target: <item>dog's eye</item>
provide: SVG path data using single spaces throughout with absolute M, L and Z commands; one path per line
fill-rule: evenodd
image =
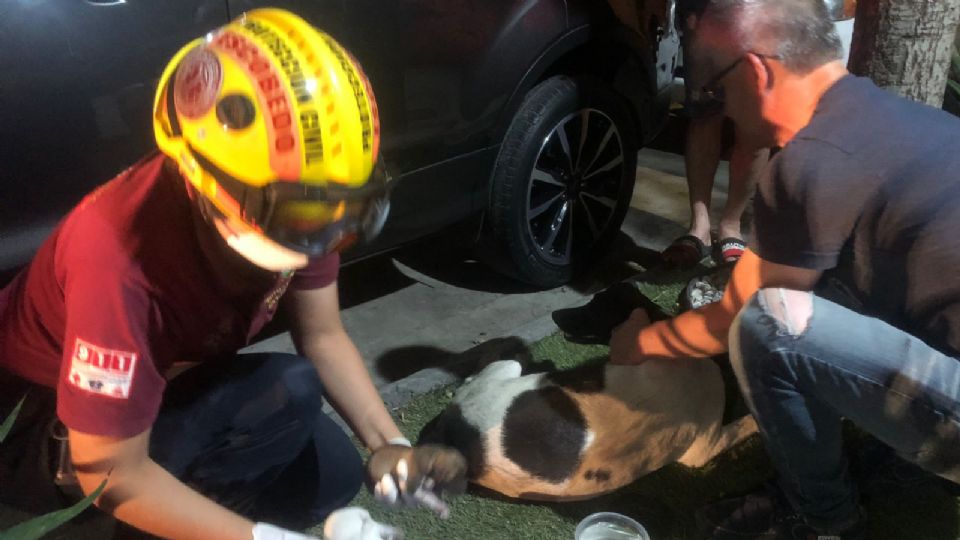
M 256 115 L 254 104 L 248 97 L 240 94 L 232 94 L 224 97 L 217 103 L 216 110 L 216 114 L 219 121 L 226 127 L 230 129 L 237 130 L 245 128 L 252 124 Z

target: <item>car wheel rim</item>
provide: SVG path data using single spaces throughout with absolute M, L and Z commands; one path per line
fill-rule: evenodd
M 558 265 L 570 265 L 575 254 L 589 251 L 606 230 L 614 217 L 623 179 L 624 155 L 622 139 L 615 123 L 604 112 L 587 107 L 564 118 L 545 137 L 529 179 L 525 215 L 528 233 L 542 256 L 547 262 Z

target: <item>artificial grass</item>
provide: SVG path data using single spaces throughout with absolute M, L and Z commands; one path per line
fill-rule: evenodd
M 402 527 L 408 539 L 524 539 L 539 540 L 572 538 L 579 520 L 594 512 L 615 511 L 629 515 L 642 523 L 655 538 L 687 538 L 692 531 L 692 510 L 718 494 L 746 489 L 763 481 L 770 469 L 757 440 L 733 450 L 731 456 L 749 456 L 743 459 L 722 458 L 698 471 L 678 465 L 669 466 L 615 493 L 591 500 L 572 503 L 535 503 L 505 499 L 497 494 L 471 486 L 468 493 L 451 501 L 451 517 L 445 520 L 436 517 L 424 510 L 387 510 L 379 507 L 369 494 L 362 491 L 352 503 L 369 509 L 376 519 Z M 560 370 L 607 358 L 607 346 L 572 344 L 555 334 L 535 344 L 531 350 L 534 363 L 548 362 Z M 421 428 L 444 409 L 452 397 L 453 387 L 445 387 L 418 397 L 395 412 L 398 426 L 414 441 Z M 720 466 L 722 462 L 729 462 L 729 467 Z
M 694 515 L 698 507 L 723 497 L 752 491 L 773 477 L 773 469 L 757 435 L 700 469 L 693 469 L 677 464 L 669 465 L 613 493 L 587 501 L 568 503 L 541 503 L 510 500 L 472 485 L 466 494 L 451 500 L 451 515 L 445 521 L 422 509 L 389 510 L 380 507 L 364 489 L 351 504 L 368 508 L 376 519 L 401 527 L 409 540 L 485 540 L 498 539 L 549 540 L 572 539 L 577 522 L 593 512 L 614 511 L 631 516 L 645 526 L 653 539 L 687 540 L 701 537 Z M 950 494 L 945 484 L 934 481 L 907 488 L 881 484 L 864 491 L 863 496 L 869 519 L 867 538 L 943 540 L 960 538 L 960 499 Z M 536 343 L 531 350 L 533 363 L 549 363 L 557 369 L 567 369 L 587 362 L 604 361 L 608 351 L 606 346 L 574 344 L 557 334 Z M 451 399 L 454 387 L 446 387 L 420 396 L 395 412 L 398 425 L 411 440 L 415 440 L 423 426 L 441 412 Z M 668 313 L 676 313 L 678 296 L 690 274 L 675 274 L 640 283 L 640 291 Z M 848 445 L 853 450 L 863 442 L 863 435 L 852 428 L 847 430 Z

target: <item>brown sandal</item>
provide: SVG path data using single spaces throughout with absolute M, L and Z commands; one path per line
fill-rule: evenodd
M 702 260 L 710 255 L 710 248 L 704 244 L 702 240 L 696 236 L 688 234 L 675 239 L 661 254 L 661 258 L 665 264 L 673 266 L 682 269 L 686 269 L 694 267 Z

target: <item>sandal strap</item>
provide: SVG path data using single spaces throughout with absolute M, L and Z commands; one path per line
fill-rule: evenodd
M 734 261 L 735 260 L 742 256 L 747 246 L 742 239 L 731 237 L 722 239 L 718 242 L 720 258 L 719 262 L 721 263 Z

